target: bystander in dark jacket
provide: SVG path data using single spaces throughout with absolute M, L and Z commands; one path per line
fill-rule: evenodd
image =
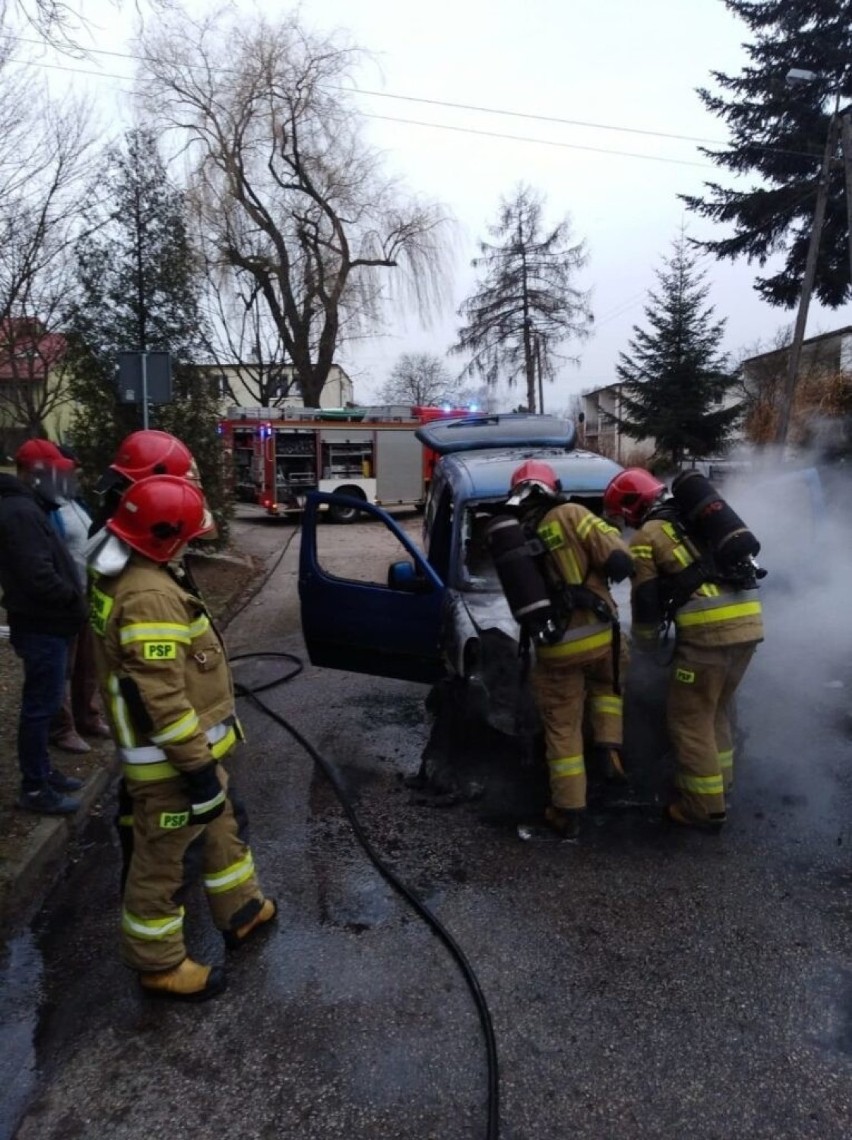
M 50 722 L 63 703 L 69 646 L 86 620 L 86 603 L 72 559 L 57 529 L 51 524 L 50 513 L 58 508 L 55 499 L 56 472 L 62 465 L 62 455 L 48 440 L 28 440 L 16 453 L 17 477 L 0 474 L 0 581 L 13 649 L 23 662 L 24 676 L 17 739 L 21 784 L 19 807 L 48 814 L 73 814 L 80 802 L 65 793 L 80 789 L 82 782 L 53 769 L 48 748 Z

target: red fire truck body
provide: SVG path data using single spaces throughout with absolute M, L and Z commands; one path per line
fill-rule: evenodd
M 309 490 L 343 494 L 381 505 L 420 505 L 424 501 L 436 457 L 417 440 L 414 433 L 420 424 L 436 418 L 456 418 L 470 413 L 465 409 L 400 406 L 381 406 L 334 410 L 294 408 L 236 408 L 218 425 L 224 448 L 227 475 L 236 499 L 259 503 L 273 516 L 302 510 Z M 352 521 L 358 512 L 342 505 L 330 508 L 329 514 L 336 522 Z

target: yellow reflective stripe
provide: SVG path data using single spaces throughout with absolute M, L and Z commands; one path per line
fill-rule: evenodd
M 133 938 L 149 941 L 157 941 L 169 938 L 182 930 L 184 914 L 184 909 L 182 906 L 178 915 L 155 919 L 143 919 L 124 909 L 122 913 L 122 930 Z
M 198 731 L 199 724 L 198 717 L 194 709 L 190 709 L 187 713 L 158 733 L 150 733 L 149 738 L 154 744 L 159 745 L 166 743 L 177 743 L 188 739 Z
M 117 735 L 117 745 L 125 747 L 133 747 L 136 742 L 135 735 L 129 718 L 127 706 L 119 688 L 119 677 L 112 672 L 107 679 L 107 688 L 109 696 L 109 714 Z
M 681 789 L 695 794 L 708 796 L 723 795 L 724 790 L 722 775 L 700 776 L 678 773 L 675 778 L 675 785 Z
M 720 751 L 717 755 L 719 765 L 723 768 L 732 768 L 733 764 L 733 750 L 728 750 L 724 751 Z
M 214 758 L 218 759 L 225 755 L 235 744 L 237 739 L 237 734 L 234 727 L 230 727 L 228 731 L 224 737 L 218 741 L 209 745 L 211 753 Z
M 119 634 L 120 642 L 123 646 L 138 641 L 151 640 L 176 640 L 186 644 L 190 644 L 190 627 L 184 624 L 158 623 L 134 623 L 121 628 Z
M 567 757 L 548 760 L 548 766 L 551 776 L 558 778 L 579 776 L 585 772 L 584 759 L 582 755 L 575 756 Z
M 565 549 L 560 551 L 558 557 L 565 565 L 564 572 L 568 583 L 572 585 L 581 584 L 583 580 L 583 575 L 573 550 L 569 546 Z
M 122 775 L 126 780 L 134 782 L 149 782 L 159 780 L 175 778 L 181 775 L 179 770 L 166 761 L 156 763 L 138 764 L 122 763 Z
M 573 640 L 566 640 L 554 646 L 539 646 L 536 650 L 537 657 L 549 659 L 565 657 L 582 653 L 611 643 L 612 637 L 611 629 L 607 626 L 604 630 L 598 633 Z
M 703 609 L 687 613 L 679 612 L 676 616 L 676 626 L 693 626 L 731 620 L 743 617 L 760 615 L 762 611 L 760 602 L 749 602 L 721 606 L 709 609 Z
M 631 545 L 630 548 L 631 555 L 636 559 L 653 561 L 653 548 L 649 545 L 640 544 L 638 545 Z
M 672 553 L 676 560 L 684 567 L 691 565 L 693 560 L 686 548 L 681 545 L 673 547 Z
M 204 879 L 204 888 L 210 894 L 224 893 L 245 882 L 254 875 L 254 864 L 251 852 L 247 851 L 243 859 L 219 872 L 212 874 L 205 874 Z
M 203 614 L 190 624 L 189 628 L 189 632 L 192 639 L 196 638 L 208 630 L 211 624 L 207 616 Z
M 592 710 L 609 715 L 622 715 L 623 702 L 621 698 L 613 695 L 594 696 L 591 701 L 591 706 Z
M 579 538 L 585 539 L 594 525 L 595 519 L 593 515 L 585 515 L 576 526 L 576 532 Z

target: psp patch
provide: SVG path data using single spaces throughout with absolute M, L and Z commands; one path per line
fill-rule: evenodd
M 179 829 L 189 824 L 190 818 L 190 811 L 183 812 L 165 812 L 160 814 L 160 825 L 161 829 Z
M 157 642 L 149 641 L 144 643 L 144 660 L 168 660 L 175 659 L 177 655 L 177 643 L 174 641 L 159 641 Z
M 695 675 L 694 671 L 687 670 L 680 668 L 678 668 L 675 673 L 675 680 L 682 683 L 691 684 L 695 682 Z

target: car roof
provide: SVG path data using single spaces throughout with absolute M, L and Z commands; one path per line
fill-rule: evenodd
M 511 475 L 520 463 L 532 458 L 548 463 L 560 478 L 564 494 L 600 496 L 610 481 L 622 468 L 620 464 L 590 451 L 537 448 L 512 448 L 503 450 L 462 452 L 445 455 L 439 460 L 438 467 L 453 488 L 455 496 L 459 501 L 495 499 L 506 496 L 509 491 Z

